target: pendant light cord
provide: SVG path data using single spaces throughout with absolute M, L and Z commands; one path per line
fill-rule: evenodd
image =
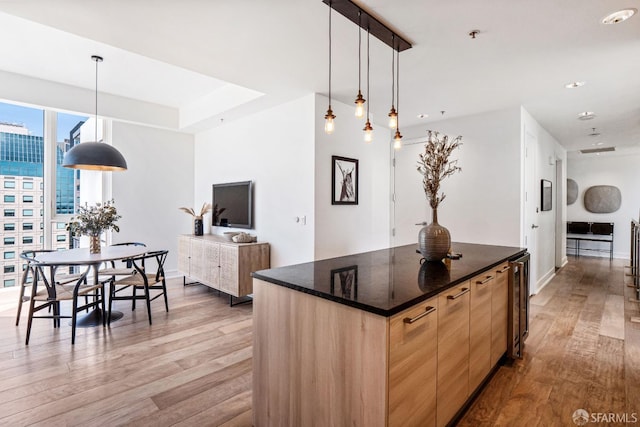
M 368 100 L 367 105 L 367 121 L 369 121 L 369 105 L 371 104 L 371 100 L 369 90 L 369 85 L 370 63 L 370 54 L 369 56 L 370 50 L 369 44 L 370 40 L 370 31 L 368 26 L 367 29 L 367 96 Z
M 361 12 L 359 9 L 358 14 L 358 30 L 359 34 L 358 41 L 358 90 L 360 94 L 361 88 Z
M 400 91 L 399 86 L 399 66 L 400 52 L 398 48 L 397 53 L 396 68 L 396 77 L 397 81 L 396 86 L 396 110 L 397 114 L 396 121 L 396 129 L 399 129 L 399 95 Z
M 395 34 L 392 34 L 392 107 L 394 106 L 395 86 L 394 88 L 395 82 L 395 78 L 394 71 L 395 65 L 394 61 L 395 59 L 395 55 L 394 42 Z
M 98 122 L 98 62 L 101 60 L 96 57 L 95 59 L 94 57 L 95 63 L 95 126 L 94 124 L 95 132 L 94 131 L 95 138 L 95 142 L 98 142 L 97 132 Z
M 331 21 L 332 13 L 332 3 L 330 0 L 329 5 L 329 108 L 331 108 L 331 81 L 332 59 L 332 35 L 331 37 L 332 31 L 332 25 Z

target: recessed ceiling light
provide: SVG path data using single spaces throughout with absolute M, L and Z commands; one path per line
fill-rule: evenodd
M 602 19 L 602 24 L 616 24 L 624 21 L 628 19 L 634 15 L 638 10 L 634 8 L 629 8 L 631 9 L 626 9 L 615 12 L 608 15 Z
M 583 120 L 590 120 L 596 117 L 594 112 L 586 111 L 578 114 L 578 119 Z
M 417 117 L 421 119 L 426 118 L 430 117 L 429 116 L 428 114 L 418 114 Z
M 565 85 L 565 88 L 571 89 L 572 88 L 577 88 L 585 85 L 585 82 L 583 81 L 574 81 L 576 82 L 572 82 Z

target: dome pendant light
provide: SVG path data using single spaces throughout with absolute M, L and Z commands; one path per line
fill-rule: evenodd
M 329 93 L 328 91 L 329 98 L 329 102 L 328 109 L 324 117 L 325 119 L 325 124 L 324 129 L 326 134 L 332 134 L 335 129 L 334 124 L 334 120 L 336 117 L 333 113 L 331 106 L 331 55 L 331 19 L 332 5 L 329 1 Z
M 389 119 L 388 126 L 392 129 L 397 127 L 397 114 L 396 110 L 394 106 L 395 92 L 395 87 L 394 89 L 395 81 L 394 71 L 395 66 L 394 62 L 395 56 L 395 49 L 394 45 L 395 35 L 394 33 L 392 36 L 392 104 L 391 109 L 388 115 Z
M 394 137 L 394 144 L 393 146 L 396 151 L 402 148 L 402 136 L 399 130 L 399 114 L 396 117 L 396 131 Z M 397 55 L 397 59 L 396 64 L 397 68 L 396 75 L 397 80 L 396 87 L 396 101 L 398 108 L 399 113 L 399 92 L 400 94 L 399 85 L 399 55 L 400 53 L 398 49 Z
M 364 133 L 364 142 L 371 143 L 373 139 L 373 128 L 370 122 L 369 115 L 370 94 L 369 91 L 370 83 L 369 85 L 370 63 L 370 57 L 369 53 L 370 51 L 369 46 L 370 32 L 368 27 L 367 30 L 367 96 L 369 100 L 366 105 L 367 105 L 366 111 L 367 115 L 367 119 L 364 129 L 363 127 Z
M 361 90 L 361 12 L 359 9 L 358 14 L 358 76 L 358 92 L 357 97 L 354 102 L 356 105 L 355 113 L 355 117 L 360 118 L 364 118 L 364 108 L 365 100 L 362 95 Z
M 95 55 L 90 58 L 96 63 L 95 107 L 95 141 L 79 143 L 65 153 L 62 164 L 65 167 L 75 169 L 106 171 L 122 171 L 127 170 L 127 164 L 123 156 L 116 148 L 109 144 L 98 142 L 97 134 L 98 118 L 98 63 L 103 61 L 102 57 Z

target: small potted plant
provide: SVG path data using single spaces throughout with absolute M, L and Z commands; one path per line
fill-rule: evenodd
M 211 204 L 208 203 L 204 203 L 198 215 L 197 216 L 193 208 L 180 207 L 179 209 L 193 216 L 194 218 L 194 235 L 199 236 L 203 235 L 203 216 L 211 210 Z
M 70 219 L 66 226 L 66 230 L 71 232 L 77 236 L 87 235 L 90 239 L 90 253 L 100 253 L 100 237 L 103 232 L 111 230 L 119 233 L 119 228 L 116 222 L 122 217 L 118 214 L 113 200 L 102 203 L 98 203 L 90 206 L 87 204 L 79 207 L 76 215 Z

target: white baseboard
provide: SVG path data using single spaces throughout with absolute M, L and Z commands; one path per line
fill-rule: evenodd
M 555 271 L 555 267 L 554 269 L 550 271 L 546 274 L 539 280 L 538 281 L 536 285 L 536 294 L 538 294 L 552 279 L 556 276 Z

